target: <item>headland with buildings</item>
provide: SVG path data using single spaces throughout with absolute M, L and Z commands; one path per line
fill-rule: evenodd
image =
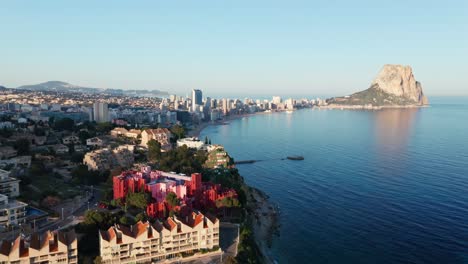
M 323 105 L 326 101 L 319 99 L 284 100 L 276 96 L 269 100 L 204 98 L 201 90 L 193 90 L 190 98 L 172 95 L 167 98 L 144 97 L 98 93 L 79 93 L 71 91 L 34 91 L 3 88 L 0 92 L 0 185 L 0 240 L 0 261 L 15 263 L 43 261 L 80 262 L 122 263 L 172 261 L 194 258 L 206 258 L 219 263 L 221 258 L 237 261 L 271 261 L 268 256 L 268 244 L 276 224 L 277 210 L 268 200 L 267 195 L 246 185 L 236 169 L 232 159 L 223 147 L 207 138 L 198 139 L 199 132 L 208 124 L 225 124 L 230 120 L 254 114 L 287 111 Z

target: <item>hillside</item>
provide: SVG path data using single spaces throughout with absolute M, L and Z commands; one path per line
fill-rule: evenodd
M 428 101 L 423 92 L 421 84 L 415 80 L 411 67 L 399 65 L 385 65 L 368 89 L 353 94 L 349 96 L 331 98 L 327 100 L 328 105 L 349 106 L 365 106 L 370 105 L 379 107 L 384 106 L 418 106 L 427 105 Z

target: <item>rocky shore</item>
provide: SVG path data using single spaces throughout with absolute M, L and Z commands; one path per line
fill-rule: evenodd
M 416 108 L 429 107 L 426 105 L 395 105 L 383 106 L 363 105 L 347 105 L 331 104 L 333 105 L 319 106 L 316 108 L 321 109 L 328 109 L 349 110 L 374 110 L 393 109 L 399 109 Z
M 262 255 L 264 263 L 276 263 L 270 251 L 275 236 L 279 236 L 279 211 L 278 206 L 274 204 L 269 200 L 269 196 L 260 190 L 252 187 L 248 187 L 247 196 L 247 208 L 248 212 L 247 219 L 252 225 L 255 241 Z

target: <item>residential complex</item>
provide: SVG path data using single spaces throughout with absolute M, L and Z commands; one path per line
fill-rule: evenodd
M 223 167 L 227 168 L 233 165 L 233 162 L 225 150 L 223 146 L 219 145 L 211 145 L 209 146 L 208 147 L 208 154 L 207 159 L 205 163 L 205 167 L 210 168 L 216 168 Z
M 173 258 L 182 253 L 190 253 L 204 249 L 215 249 L 219 247 L 219 220 L 197 212 L 194 212 L 183 219 L 176 217 L 172 218 L 168 218 L 163 222 L 156 221 L 154 224 L 140 222 L 130 227 L 119 225 L 112 226 L 107 231 L 100 231 L 99 241 L 100 243 L 100 254 L 102 263 L 147 263 L 160 261 Z
M 132 166 L 134 161 L 133 150 L 133 146 L 127 148 L 125 145 L 112 149 L 106 148 L 100 149 L 86 153 L 83 159 L 83 164 L 87 166 L 89 170 L 100 171 L 110 170 L 115 167 L 128 168 Z
M 197 138 L 193 137 L 189 138 L 185 138 L 177 140 L 177 147 L 180 147 L 185 145 L 189 148 L 197 149 L 198 150 L 203 148 L 204 146 L 205 148 L 205 143 Z
M 78 248 L 77 239 L 74 231 L 65 232 L 61 231 L 55 231 L 53 232 L 48 231 L 38 234 L 33 234 L 28 240 L 20 235 L 13 240 L 5 240 L 1 241 L 0 250 L 0 263 L 22 264 L 31 263 L 68 263 L 73 264 L 78 263 Z
M 151 193 L 152 201 L 147 205 L 146 212 L 149 217 L 156 218 L 162 218 L 167 217 L 170 210 L 174 208 L 165 200 L 167 194 L 174 193 L 181 202 L 180 206 L 186 207 L 192 209 L 215 209 L 217 205 L 217 201 L 227 198 L 237 198 L 237 193 L 232 189 L 227 189 L 218 184 L 214 184 L 209 182 L 202 182 L 202 175 L 199 173 L 195 173 L 189 176 L 155 170 L 152 172 L 150 167 L 145 167 L 138 171 L 124 171 L 121 175 L 113 177 L 113 191 L 114 199 L 125 199 L 128 193 L 143 192 Z
M 4 229 L 12 225 L 19 225 L 25 223 L 26 219 L 26 208 L 27 204 L 13 199 L 19 195 L 19 180 L 15 178 L 11 177 L 9 172 L 0 169 L 0 229 Z
M 170 140 L 172 136 L 172 133 L 166 128 L 160 128 L 156 129 L 148 129 L 144 130 L 141 134 L 141 141 L 140 145 L 144 147 L 147 147 L 150 140 L 154 140 L 158 141 L 161 145 L 161 149 L 166 151 L 171 149 L 172 147 Z
M 27 204 L 16 200 L 10 200 L 8 196 L 0 194 L 0 231 L 12 225 L 20 225 L 26 223 L 26 210 Z
M 19 184 L 20 180 L 16 179 L 17 178 L 10 177 L 10 172 L 3 170 L 0 169 L 0 194 L 8 196 L 10 198 L 14 198 L 19 196 Z

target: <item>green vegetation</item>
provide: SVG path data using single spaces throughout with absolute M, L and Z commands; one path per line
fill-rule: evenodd
M 149 193 L 144 192 L 130 193 L 132 192 L 128 193 L 125 200 L 126 206 L 127 207 L 133 207 L 144 210 L 146 207 L 151 198 Z
M 412 100 L 407 98 L 389 94 L 380 89 L 377 84 L 366 90 L 359 92 L 355 93 L 348 97 L 339 97 L 328 100 L 328 104 L 349 105 L 364 105 L 371 104 L 374 106 L 379 106 L 402 105 L 408 105 L 417 104 Z
M 161 144 L 157 141 L 153 139 L 149 141 L 148 140 L 147 146 L 148 144 L 148 161 L 153 162 L 154 162 L 160 159 L 161 157 Z
M 172 171 L 189 175 L 189 174 L 202 171 L 202 166 L 206 160 L 206 152 L 202 151 L 197 151 L 190 149 L 186 145 L 161 154 L 161 158 L 159 164 L 159 169 L 166 171 Z
M 228 208 L 235 207 L 239 207 L 240 205 L 239 200 L 235 198 L 230 197 L 226 197 L 224 198 L 216 201 L 216 206 L 219 208 L 224 207 Z
M 177 125 L 175 125 L 171 127 L 170 131 L 174 134 L 175 138 L 175 140 L 180 139 L 185 137 L 186 133 L 185 128 L 183 126 Z
M 178 197 L 177 199 L 177 195 L 173 192 L 169 192 L 166 196 L 165 198 L 168 204 L 172 207 L 179 205 L 180 201 Z
M 249 223 L 247 223 L 243 225 L 242 224 L 240 234 L 240 239 L 238 247 L 238 254 L 236 258 L 238 263 L 261 263 L 260 259 L 261 253 L 255 241 L 251 226 Z
M 99 183 L 106 182 L 106 181 L 109 177 L 109 171 L 102 172 L 96 171 L 89 171 L 87 167 L 87 166 L 81 164 L 74 168 L 71 173 L 73 182 L 76 183 L 88 185 L 98 185 Z
M 74 122 L 72 119 L 68 118 L 60 118 L 62 119 L 55 120 L 55 121 L 53 124 L 53 128 L 58 131 L 63 131 L 65 130 L 72 131 L 74 126 Z
M 14 146 L 17 151 L 18 155 L 29 155 L 30 153 L 30 145 L 31 145 L 29 140 L 24 138 L 22 138 L 17 140 L 16 141 L 14 145 Z

